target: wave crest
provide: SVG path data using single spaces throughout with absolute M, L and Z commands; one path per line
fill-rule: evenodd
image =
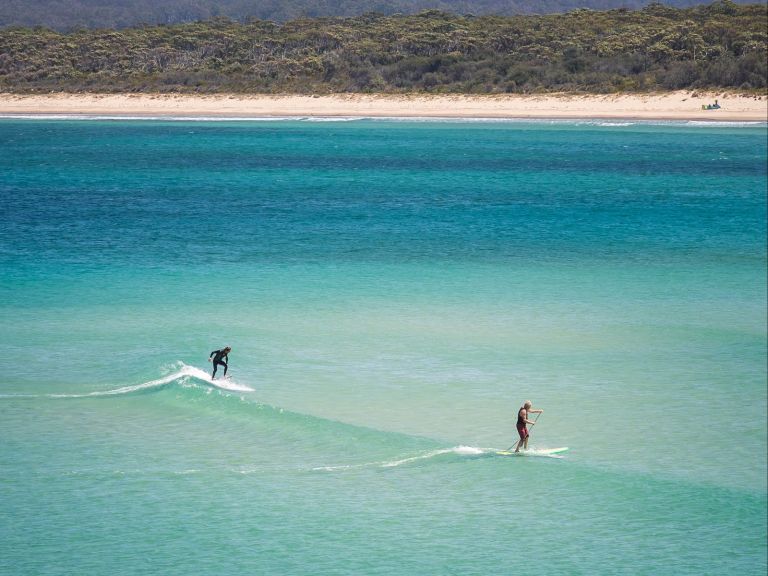
M 12 395 L 0 395 L 0 397 L 11 398 L 82 398 L 124 395 L 155 389 L 160 389 L 176 382 L 185 384 L 191 379 L 202 381 L 209 385 L 222 390 L 232 392 L 254 392 L 253 388 L 226 378 L 212 380 L 209 374 L 196 367 L 187 365 L 182 362 L 177 362 L 174 367 L 175 371 L 163 377 L 138 384 L 120 387 L 115 389 L 76 394 L 56 393 L 33 395 L 26 394 Z

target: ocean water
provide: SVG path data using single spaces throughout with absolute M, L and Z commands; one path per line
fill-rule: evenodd
M 614 122 L 216 120 L 0 118 L 0 575 L 210 575 L 225 574 L 346 575 L 665 574 L 766 574 L 766 125 Z M 545 411 L 530 435 L 532 448 L 570 447 L 561 457 L 496 455 L 516 442 L 515 412 L 527 398 Z M 229 380 L 209 381 L 208 354 L 231 345 Z

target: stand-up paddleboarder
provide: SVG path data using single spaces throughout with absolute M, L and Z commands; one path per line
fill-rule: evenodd
M 517 454 L 522 446 L 527 451 L 529 434 L 527 427 L 528 424 L 535 425 L 535 421 L 528 420 L 529 414 L 534 413 L 542 414 L 543 410 L 541 409 L 532 409 L 532 405 L 531 401 L 525 401 L 524 405 L 519 409 L 516 426 L 520 439 L 514 452 Z

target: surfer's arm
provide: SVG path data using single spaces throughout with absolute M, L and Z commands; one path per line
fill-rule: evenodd
M 528 413 L 543 413 L 543 409 L 530 409 L 529 408 Z

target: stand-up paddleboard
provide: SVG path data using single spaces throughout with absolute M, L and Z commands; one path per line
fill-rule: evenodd
M 548 456 L 557 455 L 562 453 L 568 451 L 569 447 L 559 447 L 557 448 L 539 449 L 521 450 L 520 452 L 508 451 L 496 451 L 496 454 L 502 456 Z

